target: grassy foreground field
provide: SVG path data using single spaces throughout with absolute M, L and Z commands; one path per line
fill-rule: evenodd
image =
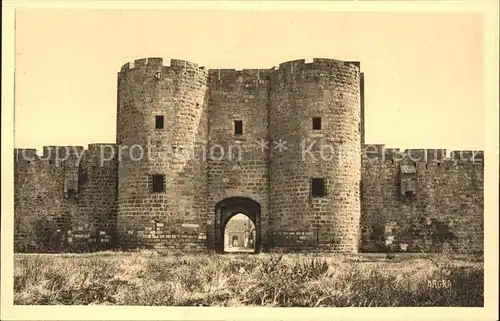
M 155 252 L 118 253 L 104 252 L 105 253 L 52 255 L 16 254 L 14 272 L 14 300 L 16 305 L 82 305 L 95 304 L 157 306 L 257 306 L 303 307 L 326 306 L 332 307 L 401 306 L 483 306 L 483 263 L 481 258 L 470 258 L 436 255 L 401 255 L 389 260 L 383 255 L 283 255 L 271 254 L 247 255 L 243 254 L 213 255 L 192 255 L 186 256 Z

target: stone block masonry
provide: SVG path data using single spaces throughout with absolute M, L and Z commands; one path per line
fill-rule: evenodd
M 100 145 L 92 144 L 87 151 L 80 146 L 52 146 L 44 147 L 43 155 L 39 156 L 34 150 L 15 149 L 14 192 L 14 209 L 15 217 L 14 242 L 15 250 L 20 252 L 61 251 L 85 251 L 111 248 L 116 224 L 116 202 L 117 166 L 116 160 L 102 161 Z
M 359 125 L 360 119 L 360 73 L 357 65 L 340 61 L 325 59 L 316 59 L 307 64 L 303 60 L 293 61 L 281 64 L 273 73 L 271 79 L 269 112 L 270 116 L 270 127 L 269 132 L 271 141 L 285 140 L 291 146 L 296 146 L 279 153 L 273 153 L 269 161 L 270 171 L 270 192 L 272 223 L 273 229 L 306 229 L 317 233 L 317 245 L 333 251 L 357 252 L 359 238 L 358 233 L 360 209 L 358 188 L 361 162 Z M 344 158 L 342 164 L 335 158 L 327 160 L 319 155 L 321 145 L 331 146 L 334 150 L 350 150 L 352 155 Z M 324 178 L 325 195 L 312 195 L 310 189 L 312 178 Z M 303 158 L 301 146 L 304 142 L 308 145 L 314 143 L 311 154 Z M 315 129 L 313 121 L 314 117 L 320 119 Z M 298 241 L 296 247 L 301 247 Z
M 117 143 L 125 151 L 120 153 L 121 159 L 118 166 L 118 190 L 117 241 L 121 247 L 127 248 L 158 243 L 167 246 L 177 246 L 179 242 L 176 238 L 159 238 L 149 237 L 129 238 L 131 229 L 136 237 L 141 230 L 148 228 L 152 220 L 165 224 L 166 229 L 176 229 L 178 224 L 186 222 L 199 225 L 204 234 L 208 219 L 206 206 L 208 173 L 206 160 L 184 151 L 198 148 L 203 149 L 207 143 L 208 127 L 207 70 L 195 64 L 179 60 L 172 60 L 170 66 L 163 66 L 163 60 L 159 58 L 150 58 L 135 61 L 134 66 L 125 65 L 118 75 Z M 148 157 L 142 154 L 149 144 L 153 145 L 155 154 Z M 175 157 L 167 153 L 174 148 L 177 153 Z M 160 180 L 158 190 L 155 190 L 155 180 Z M 192 243 L 203 242 L 195 238 Z
M 315 58 L 311 63 L 296 59 L 268 69 L 208 69 L 191 62 L 173 59 L 168 66 L 162 58 L 143 58 L 124 65 L 118 72 L 116 142 L 108 144 L 90 144 L 86 150 L 80 146 L 47 146 L 39 156 L 34 149 L 15 149 L 15 251 L 82 251 L 147 248 L 192 252 L 223 251 L 226 224 L 235 215 L 241 213 L 249 217 L 256 229 L 255 250 L 279 252 L 438 251 L 470 252 L 483 251 L 483 172 L 482 153 L 453 151 L 448 158 L 445 150 L 411 150 L 404 153 L 378 145 L 366 145 L 365 138 L 364 76 L 359 62 Z
M 448 251 L 462 253 L 482 252 L 484 244 L 483 205 L 484 168 L 482 152 L 466 151 L 451 152 L 451 157 L 446 157 L 446 151 L 434 149 L 428 150 L 407 150 L 401 153 L 396 149 L 390 149 L 385 152 L 372 154 L 364 159 L 362 170 L 361 212 L 362 250 L 369 252 L 391 251 L 432 252 Z

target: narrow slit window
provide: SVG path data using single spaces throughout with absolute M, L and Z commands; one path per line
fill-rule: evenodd
M 158 129 L 164 129 L 164 116 L 162 115 L 158 115 L 156 116 L 155 117 L 155 128 Z
M 243 124 L 241 120 L 236 120 L 234 123 L 234 131 L 236 135 L 242 135 L 243 133 Z
M 155 193 L 161 193 L 165 192 L 165 175 L 164 175 L 154 174 L 156 175 L 152 175 L 152 192 Z
M 313 116 L 312 121 L 313 130 L 321 130 L 322 126 L 321 117 L 314 117 Z
M 317 197 L 324 197 L 325 195 L 325 183 L 323 178 L 312 178 L 311 185 L 311 192 L 312 196 Z

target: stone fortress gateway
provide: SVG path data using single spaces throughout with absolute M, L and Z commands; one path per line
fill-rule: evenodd
M 418 149 L 402 151 L 364 143 L 364 75 L 360 71 L 360 63 L 323 59 L 289 61 L 270 69 L 206 69 L 188 61 L 171 60 L 168 67 L 161 58 L 144 58 L 124 65 L 118 73 L 116 144 L 90 144 L 87 149 L 77 146 L 46 146 L 41 157 L 35 149 L 15 149 L 15 251 L 78 251 L 108 249 L 154 248 L 201 252 L 206 251 L 224 252 L 224 228 L 230 218 L 239 213 L 247 215 L 256 227 L 256 251 L 311 251 L 334 252 L 383 251 L 437 251 L 470 252 L 483 251 L 483 153 L 479 151 L 454 151 L 448 156 L 444 149 Z

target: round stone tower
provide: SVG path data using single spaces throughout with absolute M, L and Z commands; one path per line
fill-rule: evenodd
M 269 163 L 270 223 L 272 247 L 295 250 L 319 249 L 324 251 L 341 252 L 356 252 L 358 247 L 360 215 L 360 201 L 359 188 L 361 163 L 360 106 L 360 73 L 359 64 L 328 59 L 314 59 L 312 63 L 307 63 L 303 60 L 292 61 L 281 64 L 271 75 L 270 86 L 269 119 L 269 135 L 272 146 Z
M 117 143 L 119 150 L 117 230 L 119 242 L 122 247 L 172 247 L 192 250 L 205 248 L 207 214 L 206 205 L 207 168 L 203 154 L 207 139 L 207 70 L 193 63 L 179 60 L 171 60 L 170 66 L 163 66 L 163 58 L 144 58 L 124 65 L 118 75 Z

